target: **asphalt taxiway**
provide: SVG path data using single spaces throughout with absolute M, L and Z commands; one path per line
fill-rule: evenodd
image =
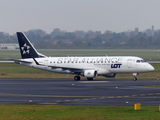
M 133 81 L 129 79 L 109 79 L 105 80 L 105 79 L 98 80 L 96 79 L 92 81 L 83 80 L 79 81 L 75 81 L 71 79 L 15 79 L 6 79 L 1 78 L 0 81 L 0 104 L 44 104 L 67 105 L 96 105 L 111 106 L 109 105 L 116 106 L 131 106 L 136 103 L 140 103 L 143 105 L 151 105 L 155 106 L 160 105 L 160 87 L 147 87 L 143 85 L 160 85 L 160 80 L 146 79 L 140 79 L 137 81 Z

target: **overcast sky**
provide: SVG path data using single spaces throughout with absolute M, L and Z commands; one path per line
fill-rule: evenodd
M 105 30 L 109 30 L 117 32 L 121 32 L 126 31 L 130 29 L 133 30 L 138 27 L 140 31 L 150 28 L 153 24 L 156 29 L 160 29 L 160 0 L 0 0 L 0 31 L 6 32 L 14 35 L 18 31 L 27 31 L 33 29 L 41 29 L 49 33 L 55 28 L 59 28 L 67 31 L 72 32 L 76 30 L 82 30 L 86 31 L 91 30 L 96 31 L 100 31 L 104 32 Z

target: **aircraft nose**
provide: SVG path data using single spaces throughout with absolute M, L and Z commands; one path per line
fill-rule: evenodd
M 147 70 L 150 71 L 154 71 L 155 70 L 153 66 L 149 64 L 147 66 Z

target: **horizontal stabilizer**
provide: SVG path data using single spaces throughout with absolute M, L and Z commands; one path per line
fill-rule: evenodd
M 14 59 L 7 59 L 13 61 L 16 63 L 20 64 L 20 62 L 25 63 L 33 63 L 31 62 L 22 60 Z

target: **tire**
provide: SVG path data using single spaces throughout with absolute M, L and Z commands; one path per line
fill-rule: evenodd
M 87 78 L 88 81 L 92 81 L 94 79 L 92 78 Z
M 135 81 L 137 81 L 137 78 L 135 77 L 132 79 Z
M 79 81 L 80 80 L 80 76 L 75 76 L 74 79 L 75 81 Z

